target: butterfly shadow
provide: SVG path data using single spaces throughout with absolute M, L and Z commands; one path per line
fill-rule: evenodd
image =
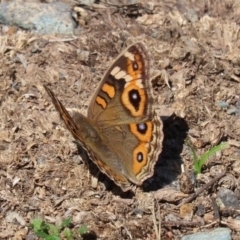
M 161 117 L 163 122 L 163 129 L 164 137 L 162 151 L 159 156 L 158 161 L 155 166 L 154 176 L 143 183 L 143 190 L 147 192 L 150 191 L 155 191 L 162 188 L 167 185 L 174 186 L 177 182 L 176 183 L 177 178 L 181 172 L 181 167 L 182 161 L 181 154 L 186 136 L 189 128 L 185 120 L 175 115 L 168 117 Z

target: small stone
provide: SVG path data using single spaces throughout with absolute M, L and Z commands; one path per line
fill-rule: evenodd
M 206 209 L 204 205 L 202 204 L 201 204 L 197 206 L 197 209 L 195 213 L 197 216 L 202 216 L 206 213 Z
M 72 35 L 74 29 L 76 25 L 72 18 L 70 13 L 72 9 L 68 5 L 62 2 L 44 3 L 32 3 L 24 2 L 20 4 L 16 4 L 15 2 L 8 2 L 4 3 L 0 3 L 0 22 L 6 25 L 17 26 L 25 29 L 32 30 L 39 34 L 49 34 L 68 35 Z
M 196 233 L 189 235 L 185 236 L 180 240 L 231 240 L 230 229 L 226 228 L 218 228 L 210 232 L 206 232 Z
M 229 107 L 229 104 L 227 102 L 223 101 L 219 101 L 215 104 L 219 106 L 223 109 L 225 109 Z
M 234 108 L 229 109 L 227 112 L 228 115 L 235 115 L 233 114 L 238 115 L 240 114 L 240 110 L 234 107 Z
M 189 9 L 185 14 L 186 18 L 191 22 L 194 23 L 198 21 L 199 20 L 197 12 L 193 9 Z
M 221 200 L 225 206 L 230 207 L 239 208 L 240 206 L 240 204 L 237 197 L 234 192 L 228 189 L 225 189 L 223 188 L 219 190 L 218 195 L 218 196 Z
M 141 209 L 135 208 L 132 212 L 132 214 L 137 216 L 138 218 L 142 218 L 142 217 L 144 213 Z

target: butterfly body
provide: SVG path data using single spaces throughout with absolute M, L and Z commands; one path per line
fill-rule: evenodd
M 152 88 L 150 84 L 149 71 L 149 58 L 146 50 L 142 43 L 138 43 L 131 46 L 121 54 L 119 56 L 107 71 L 95 92 L 89 105 L 87 117 L 76 111 L 71 116 L 49 88 L 45 87 L 61 117 L 74 137 L 87 151 L 89 156 L 102 172 L 109 176 L 115 183 L 121 187 L 124 192 L 132 188 L 132 184 L 141 185 L 143 181 L 153 175 L 153 169 L 161 149 L 161 145 L 163 137 L 162 130 L 162 122 L 154 110 Z

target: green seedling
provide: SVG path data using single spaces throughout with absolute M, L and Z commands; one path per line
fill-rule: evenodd
M 46 240 L 59 240 L 63 239 L 70 240 L 76 239 L 81 239 L 81 237 L 79 238 L 79 233 L 80 235 L 80 236 L 85 234 L 89 231 L 85 225 L 79 228 L 76 234 L 70 229 L 68 228 L 71 223 L 71 219 L 69 218 L 63 221 L 60 225 L 61 226 L 56 226 L 52 224 L 46 222 L 40 219 L 34 219 L 31 225 L 30 226 L 33 230 L 36 235 Z
M 88 229 L 86 225 L 81 226 L 78 230 L 79 234 L 82 235 L 86 234 L 88 231 Z
M 222 143 L 213 147 L 210 149 L 199 158 L 196 153 L 196 152 L 192 146 L 189 142 L 186 142 L 186 143 L 190 148 L 192 150 L 194 163 L 194 170 L 195 174 L 200 174 L 202 169 L 203 164 L 204 165 L 208 158 L 215 154 L 217 152 L 228 147 L 228 144 L 225 142 Z

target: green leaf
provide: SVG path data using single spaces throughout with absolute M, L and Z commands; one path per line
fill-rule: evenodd
M 48 237 L 44 239 L 46 240 L 61 240 L 61 238 L 57 236 L 48 236 Z
M 70 224 L 72 220 L 70 219 L 72 218 L 70 218 L 63 220 L 63 221 L 60 226 L 61 229 L 64 228 Z
M 199 160 L 196 153 L 195 149 L 191 146 L 190 147 L 193 153 L 194 163 L 194 169 L 196 173 L 200 173 L 201 171 L 201 169 L 199 165 Z
M 200 158 L 199 163 L 200 169 L 201 169 L 203 165 L 204 165 L 208 158 L 209 158 L 217 152 L 229 146 L 228 145 L 226 142 L 224 142 L 222 143 L 218 145 L 217 145 L 209 150 Z
M 201 172 L 201 168 L 199 166 L 199 160 L 195 150 L 191 144 L 190 142 L 186 141 L 185 141 L 188 146 L 188 148 L 189 146 L 193 154 L 194 168 L 194 170 L 195 174 L 199 174 Z
M 40 237 L 48 236 L 49 227 L 47 223 L 44 221 L 40 219 L 34 219 L 32 224 L 30 224 L 30 227 L 34 229 L 33 230 L 37 236 L 42 236 Z
M 30 223 L 30 227 L 35 231 L 37 231 L 41 229 L 42 220 L 40 219 L 34 219 L 32 223 L 31 225 Z
M 60 240 L 63 238 L 69 240 L 73 240 L 74 238 L 75 240 L 73 231 L 70 229 L 65 227 L 68 226 L 71 222 L 71 218 L 68 218 L 62 222 L 60 226 L 56 226 L 52 224 L 46 222 L 40 219 L 34 219 L 30 226 L 33 229 L 36 236 L 40 237 L 45 240 Z M 87 230 L 87 226 L 84 225 L 78 230 L 80 234 L 82 234 L 87 233 L 88 229 Z M 63 229 L 62 231 L 60 230 Z
M 66 239 L 67 238 L 69 240 L 73 239 L 73 234 L 71 230 L 67 228 L 63 231 L 63 233 Z
M 78 230 L 78 231 L 80 234 L 81 235 L 86 234 L 88 231 L 88 229 L 86 225 L 81 226 Z
M 194 168 L 195 174 L 197 174 L 201 173 L 202 167 L 205 163 L 209 157 L 210 157 L 218 151 L 223 149 L 229 146 L 228 145 L 226 142 L 224 142 L 214 147 L 209 150 L 199 159 L 194 148 L 192 146 L 188 141 L 185 141 L 185 142 L 190 148 L 193 154 Z
M 49 235 L 52 235 L 59 236 L 59 227 L 52 224 L 48 224 L 49 229 L 48 233 L 49 231 Z
M 45 238 L 49 236 L 50 235 L 46 233 L 41 230 L 37 231 L 34 231 L 35 234 L 39 237 Z

